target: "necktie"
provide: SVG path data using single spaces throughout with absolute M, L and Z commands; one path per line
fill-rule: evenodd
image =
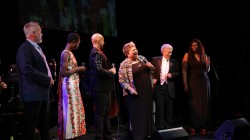
M 47 62 L 46 57 L 43 52 L 40 46 L 38 45 L 37 44 L 37 48 L 39 52 L 43 58 L 45 64 L 47 68 L 49 78 L 50 77 L 52 77 L 52 75 L 49 67 Z

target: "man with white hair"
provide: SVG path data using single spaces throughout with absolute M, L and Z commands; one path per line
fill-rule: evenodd
M 159 56 L 153 57 L 152 62 L 155 68 L 155 70 L 152 76 L 154 85 L 153 90 L 153 96 L 155 103 L 156 110 L 155 115 L 155 125 L 157 130 L 167 129 L 172 127 L 173 106 L 173 100 L 175 97 L 175 81 L 178 76 L 179 78 L 179 65 L 177 61 L 171 58 L 173 47 L 169 44 L 163 44 L 161 48 L 161 50 L 162 56 Z

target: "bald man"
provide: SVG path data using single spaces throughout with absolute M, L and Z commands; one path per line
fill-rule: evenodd
M 110 110 L 110 96 L 112 92 L 114 89 L 114 77 L 116 73 L 116 70 L 109 61 L 105 55 L 102 50 L 104 47 L 104 38 L 101 34 L 97 33 L 96 33 L 92 35 L 91 40 L 93 47 L 91 50 L 89 57 L 89 61 L 91 74 L 90 83 L 90 91 L 92 95 L 94 100 L 95 110 L 94 126 L 95 130 L 95 140 L 112 140 L 114 139 L 111 132 L 110 127 L 109 108 Z

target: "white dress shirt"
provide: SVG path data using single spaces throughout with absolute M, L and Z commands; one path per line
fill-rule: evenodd
M 169 71 L 169 60 L 168 60 L 163 57 L 162 60 L 162 65 L 161 67 L 160 80 L 162 86 L 164 83 L 167 83 L 167 75 Z

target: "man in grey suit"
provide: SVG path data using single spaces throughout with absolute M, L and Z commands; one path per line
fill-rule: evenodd
M 35 132 L 36 128 L 40 131 L 41 140 L 49 140 L 50 120 L 50 98 L 49 100 L 50 87 L 54 84 L 54 80 L 52 78 L 51 74 L 46 58 L 38 44 L 42 42 L 42 30 L 38 22 L 29 22 L 24 25 L 23 29 L 26 39 L 20 46 L 17 53 L 16 58 L 16 64 L 20 79 L 19 82 L 19 92 L 21 101 L 24 103 L 25 123 L 25 132 L 26 140 L 35 140 Z
M 177 61 L 171 58 L 170 58 L 172 54 L 173 48 L 170 44 L 163 44 L 161 48 L 161 50 L 162 56 L 157 56 L 152 58 L 152 64 L 154 65 L 155 69 L 154 73 L 152 74 L 154 87 L 153 85 L 153 96 L 155 103 L 156 110 L 155 115 L 155 126 L 157 130 L 167 129 L 172 127 L 173 106 L 173 100 L 175 97 L 175 81 L 178 76 L 179 78 L 179 65 Z

